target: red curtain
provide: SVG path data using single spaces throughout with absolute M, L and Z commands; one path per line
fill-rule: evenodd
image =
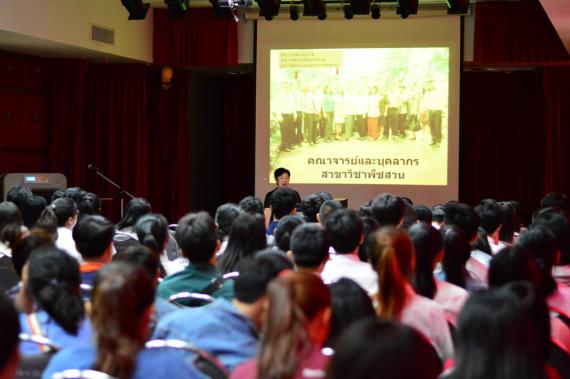
M 557 33 L 538 0 L 528 0 L 530 1 L 498 2 L 480 2 L 476 3 L 475 22 L 474 63 L 479 64 L 502 64 L 568 61 L 569 56 Z
M 185 18 L 173 19 L 167 9 L 154 9 L 153 40 L 153 56 L 155 65 L 180 67 L 221 66 L 233 65 L 237 64 L 237 25 L 232 18 L 215 19 L 213 15 L 213 8 L 191 8 Z

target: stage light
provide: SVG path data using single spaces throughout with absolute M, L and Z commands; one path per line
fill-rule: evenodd
M 295 5 L 291 5 L 289 9 L 290 15 L 290 19 L 295 21 L 299 19 L 298 7 Z
M 372 4 L 371 7 L 370 14 L 371 12 L 371 17 L 374 19 L 379 19 L 381 16 L 380 5 L 378 4 Z
M 150 5 L 151 4 L 145 3 L 141 0 L 121 0 L 122 5 L 126 8 L 129 13 L 128 20 L 141 20 L 145 19 L 147 13 Z
M 448 12 L 448 14 L 466 14 L 468 13 L 469 5 L 469 0 L 447 0 Z
M 397 10 L 397 14 L 399 14 L 400 15 L 402 19 L 407 19 L 409 15 L 413 15 L 417 14 L 418 8 L 418 0 L 398 0 Z
M 277 16 L 280 8 L 281 0 L 256 0 L 260 9 L 259 15 L 265 17 L 265 19 L 269 21 L 273 19 L 273 17 Z
M 317 16 L 319 20 L 324 20 L 327 16 L 326 12 L 325 3 L 323 0 L 303 0 L 304 7 L 303 14 L 305 16 Z
M 164 2 L 167 6 L 169 10 L 172 17 L 182 17 L 186 15 L 188 11 L 189 7 L 189 0 L 164 0 Z
M 354 15 L 354 13 L 351 6 L 347 4 L 343 6 L 343 10 L 345 19 L 352 19 Z

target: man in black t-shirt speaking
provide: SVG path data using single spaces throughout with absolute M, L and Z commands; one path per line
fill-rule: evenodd
M 271 196 L 275 190 L 281 187 L 288 187 L 290 179 L 290 172 L 287 168 L 279 167 L 274 172 L 274 176 L 277 186 L 276 188 L 268 192 L 265 197 L 264 202 L 264 211 L 266 227 L 268 226 L 270 222 L 274 220 L 273 212 L 270 204 L 271 200 Z M 297 205 L 302 201 L 298 192 L 294 191 L 297 197 Z

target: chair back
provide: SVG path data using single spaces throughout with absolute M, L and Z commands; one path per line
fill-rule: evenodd
M 195 357 L 193 361 L 194 366 L 203 374 L 212 379 L 228 379 L 229 377 L 225 369 L 215 357 L 205 351 L 194 345 L 180 340 L 152 340 L 145 343 L 145 348 L 150 350 L 159 349 L 172 349 L 183 350 L 187 352 L 195 354 Z
M 206 294 L 198 293 L 184 292 L 180 292 L 169 297 L 169 302 L 178 306 L 183 307 L 198 307 L 206 305 L 216 300 L 211 296 Z
M 44 352 L 32 355 L 21 355 L 19 365 L 16 372 L 15 379 L 40 379 L 44 370 L 53 356 L 59 349 L 52 341 L 42 336 L 32 335 L 24 333 L 19 334 L 20 341 L 37 344 L 43 348 Z
M 134 236 L 128 233 L 120 232 L 117 231 L 113 238 L 113 244 L 117 253 L 118 254 L 123 252 L 129 247 L 138 245 L 139 243 L 138 239 Z
M 116 379 L 116 378 L 107 374 L 106 373 L 94 370 L 86 370 L 71 369 L 55 373 L 52 375 L 52 379 Z

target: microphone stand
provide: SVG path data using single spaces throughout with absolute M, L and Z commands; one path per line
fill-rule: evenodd
M 93 170 L 93 171 L 107 182 L 113 186 L 118 190 L 117 195 L 119 196 L 120 200 L 120 210 L 121 218 L 122 220 L 124 209 L 124 196 L 126 195 L 132 199 L 136 198 L 135 197 L 118 184 L 105 175 L 100 171 L 98 167 L 93 166 L 89 165 L 91 166 L 89 168 Z

